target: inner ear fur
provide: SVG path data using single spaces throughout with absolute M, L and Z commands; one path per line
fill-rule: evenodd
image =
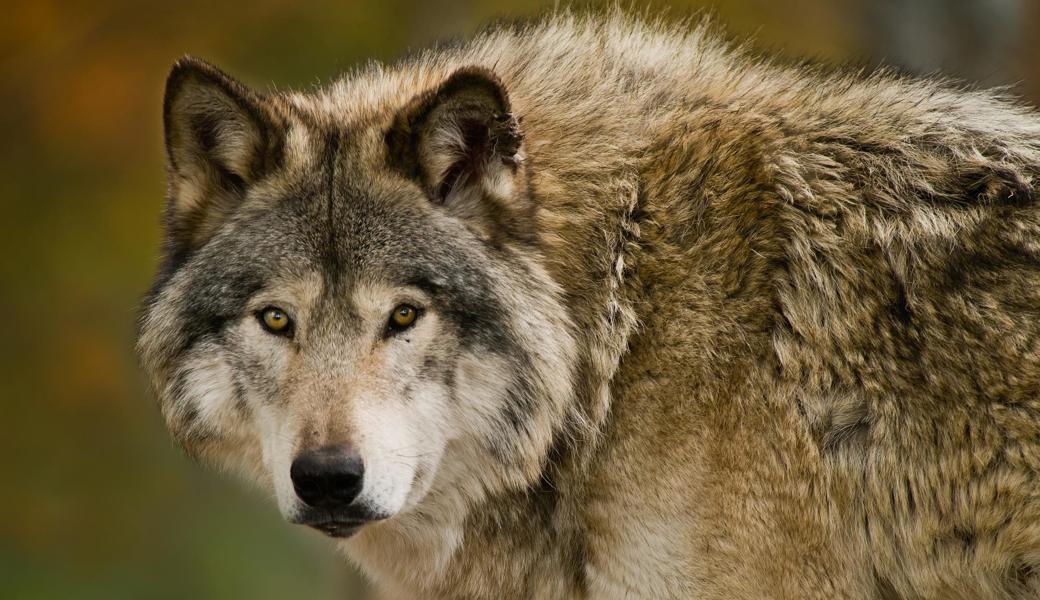
M 386 135 L 389 162 L 394 169 L 418 182 L 434 202 L 469 210 L 476 208 L 462 206 L 476 195 L 509 195 L 510 180 L 515 177 L 519 166 L 522 140 L 519 124 L 512 111 L 508 96 L 500 80 L 489 70 L 479 67 L 466 67 L 456 71 L 437 87 L 414 98 L 396 115 Z
M 168 242 L 178 250 L 184 251 L 201 244 L 223 220 L 237 208 L 249 186 L 274 170 L 281 163 L 284 137 L 282 125 L 266 99 L 206 62 L 187 56 L 175 63 L 167 79 L 163 107 L 166 153 L 169 184 L 166 218 Z

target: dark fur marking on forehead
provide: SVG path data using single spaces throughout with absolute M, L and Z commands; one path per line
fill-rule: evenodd
M 335 250 L 337 243 L 336 205 L 339 197 L 336 190 L 338 169 L 337 168 L 341 145 L 341 134 L 337 132 L 326 132 L 324 137 L 321 162 L 323 174 L 323 183 L 324 187 L 322 195 L 326 203 L 325 212 L 326 244 L 325 251 L 321 253 L 321 261 L 324 267 L 325 277 L 329 284 L 328 288 L 333 289 L 343 270 L 343 265 L 339 255 Z

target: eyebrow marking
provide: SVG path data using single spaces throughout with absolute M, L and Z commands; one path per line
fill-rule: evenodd
M 444 288 L 444 284 L 422 276 L 415 276 L 405 281 L 406 285 L 417 288 L 430 296 L 434 296 L 441 292 Z

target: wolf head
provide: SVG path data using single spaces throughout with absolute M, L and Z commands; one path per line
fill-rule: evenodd
M 529 194 L 522 133 L 503 84 L 490 72 L 476 67 L 443 73 L 402 92 L 355 94 L 371 103 L 340 112 L 337 103 L 302 95 L 267 95 L 252 91 L 206 63 L 186 58 L 175 65 L 166 84 L 164 115 L 169 182 L 163 260 L 143 311 L 138 347 L 170 432 L 193 457 L 246 474 L 272 491 L 285 518 L 343 537 L 365 523 L 402 514 L 434 498 L 472 500 L 505 488 L 522 486 L 538 476 L 553 438 L 571 403 L 576 350 L 570 317 L 540 257 L 536 207 Z

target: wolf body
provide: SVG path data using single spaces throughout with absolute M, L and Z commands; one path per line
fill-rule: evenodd
M 1033 190 L 1040 167 L 1040 116 L 994 92 L 956 89 L 948 83 L 778 64 L 729 47 L 707 28 L 646 23 L 617 14 L 599 19 L 560 15 L 529 24 L 494 28 L 465 43 L 429 50 L 390 66 L 370 65 L 312 93 L 257 93 L 198 59 L 183 59 L 171 71 L 165 99 L 169 184 L 164 260 L 145 306 L 138 346 L 171 431 L 193 457 L 242 472 L 273 492 L 285 517 L 329 532 L 390 598 L 1025 598 L 1040 595 L 1040 217 Z M 354 490 L 329 489 L 316 501 L 301 456 L 317 447 L 341 453 Z

